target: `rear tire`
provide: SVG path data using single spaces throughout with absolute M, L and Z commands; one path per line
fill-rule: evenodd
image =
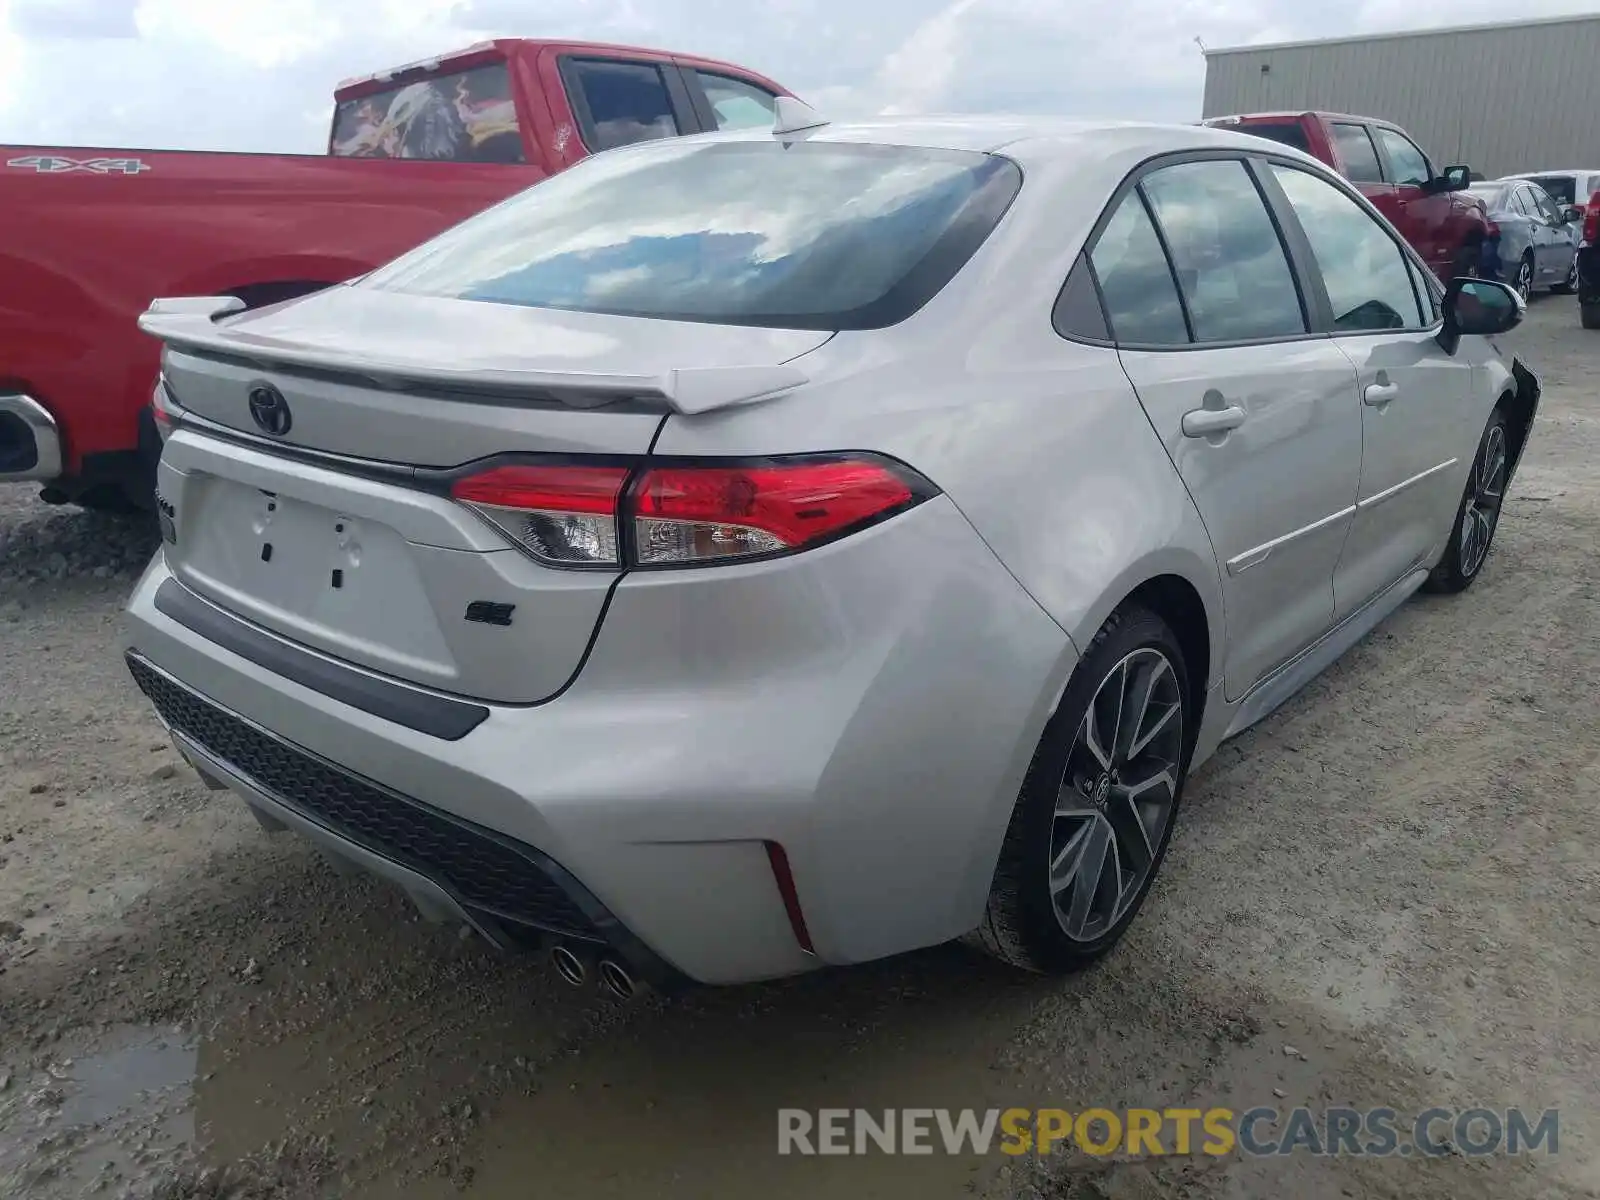
M 984 951 L 1016 967 L 1037 972 L 1062 972 L 1084 967 L 1110 950 L 1134 920 L 1163 861 L 1175 823 L 1194 735 L 1187 672 L 1179 642 L 1163 619 L 1139 605 L 1128 605 L 1114 613 L 1090 643 L 1042 736 L 1012 814 L 997 865 L 983 922 L 970 938 Z
M 1498 523 L 1509 475 L 1507 419 L 1503 409 L 1496 407 L 1481 438 L 1443 556 L 1430 573 L 1423 586 L 1424 590 L 1438 594 L 1455 594 L 1465 591 L 1479 575 L 1487 558 Z
M 1526 303 L 1532 302 L 1535 289 L 1534 282 L 1534 261 L 1531 253 L 1524 255 L 1519 261 L 1513 284 Z

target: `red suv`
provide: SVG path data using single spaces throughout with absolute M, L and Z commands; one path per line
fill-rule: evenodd
M 1406 238 L 1441 279 L 1474 274 L 1498 275 L 1497 232 L 1480 202 L 1462 194 L 1472 180 L 1467 166 L 1450 166 L 1441 173 L 1423 150 L 1398 126 L 1374 118 L 1319 112 L 1238 115 L 1209 118 L 1203 124 L 1230 127 L 1300 149 L 1337 170 L 1363 193 Z

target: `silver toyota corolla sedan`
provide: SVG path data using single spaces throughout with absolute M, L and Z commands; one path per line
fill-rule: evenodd
M 588 159 L 354 282 L 256 312 L 215 297 L 156 301 L 142 325 L 166 345 L 155 407 L 166 439 L 158 483 L 164 543 L 131 599 L 127 662 L 187 759 L 214 786 L 232 788 L 272 828 L 288 826 L 405 888 L 423 910 L 507 944 L 551 944 L 558 967 L 626 992 L 644 981 L 738 982 L 872 959 L 963 937 L 1026 969 L 1067 970 L 1107 951 L 1135 918 L 1172 838 L 1186 774 L 1330 664 L 1418 588 L 1459 593 L 1479 574 L 1538 405 L 1538 379 L 1494 343 L 1524 312 L 1505 284 L 1469 279 L 1442 289 L 1389 225 L 1345 182 L 1290 148 L 1211 128 L 949 120 L 758 131 L 647 143 Z

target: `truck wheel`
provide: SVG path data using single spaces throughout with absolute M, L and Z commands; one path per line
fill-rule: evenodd
M 1452 278 L 1465 277 L 1476 277 L 1480 274 L 1481 253 L 1482 255 L 1481 243 L 1474 242 L 1465 244 L 1458 249 L 1454 258 L 1452 268 Z
M 1600 304 L 1594 305 L 1580 305 L 1580 316 L 1582 327 L 1586 329 L 1600 329 Z

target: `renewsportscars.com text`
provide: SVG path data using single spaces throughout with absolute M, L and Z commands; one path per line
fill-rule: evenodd
M 951 1154 L 1047 1155 L 1072 1149 L 1096 1156 L 1230 1155 L 1442 1156 L 1456 1153 L 1470 1157 L 1559 1153 L 1559 1112 L 1551 1108 L 1533 1115 L 1517 1108 L 1431 1108 L 1406 1117 L 1392 1108 L 1256 1108 L 1240 1111 L 1226 1108 L 1034 1109 L 780 1109 L 778 1113 L 778 1153 L 782 1155 Z

